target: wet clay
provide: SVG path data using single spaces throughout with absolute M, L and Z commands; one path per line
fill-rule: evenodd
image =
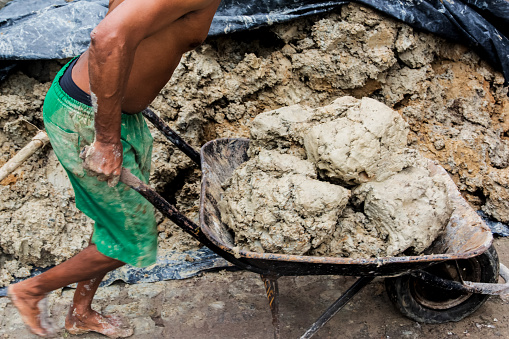
M 414 150 L 406 148 L 407 126 L 399 114 L 376 100 L 365 98 L 359 100 L 352 97 L 343 97 L 322 108 L 312 109 L 296 106 L 272 111 L 256 116 L 251 127 L 250 160 L 238 167 L 232 177 L 224 183 L 225 192 L 219 205 L 223 220 L 234 232 L 237 246 L 254 251 L 303 255 L 308 254 L 327 256 L 362 257 L 394 256 L 406 251 L 416 255 L 428 247 L 446 225 L 452 212 L 448 199 L 445 178 L 432 175 L 427 160 Z
M 225 220 L 235 233 L 235 239 L 238 245 L 260 252 L 279 252 L 289 254 L 302 254 L 318 246 L 331 237 L 335 229 L 337 219 L 346 205 L 350 194 L 349 190 L 317 179 L 312 164 L 291 155 L 281 154 L 276 151 L 262 151 L 254 158 L 240 166 L 226 185 L 227 193 L 219 205 Z

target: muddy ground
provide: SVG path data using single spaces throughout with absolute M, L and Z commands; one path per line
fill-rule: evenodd
M 134 338 L 141 339 L 163 338 L 182 339 L 230 338 L 261 339 L 273 339 L 271 317 L 262 282 L 258 275 L 248 272 L 223 272 L 207 273 L 194 278 L 136 285 L 117 284 L 100 289 L 94 304 L 95 309 L 108 313 L 117 312 L 130 319 L 135 328 Z M 490 297 L 482 307 L 466 319 L 455 323 L 431 324 L 418 323 L 405 317 L 394 308 L 387 296 L 382 279 L 377 278 L 363 290 L 342 310 L 316 334 L 313 338 L 376 339 L 452 339 L 461 338 L 478 339 L 509 338 L 509 302 L 497 297 Z M 281 338 L 299 338 L 324 311 L 355 279 L 351 277 L 333 276 L 302 276 L 298 277 L 283 277 L 279 279 L 280 294 Z M 27 331 L 7 298 L 0 298 L 0 338 L 19 339 L 36 338 Z M 52 294 L 50 298 L 51 313 L 59 326 L 63 326 L 64 317 L 74 290 L 66 289 Z M 495 240 L 495 245 L 502 262 L 509 264 L 509 237 Z M 58 335 L 63 338 L 105 338 L 97 334 L 72 336 L 62 330 Z

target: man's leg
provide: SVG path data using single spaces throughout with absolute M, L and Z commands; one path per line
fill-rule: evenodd
M 71 306 L 65 321 L 65 328 L 72 334 L 79 334 L 94 331 L 110 337 L 127 337 L 133 334 L 133 329 L 125 324 L 122 319 L 116 316 L 104 316 L 92 309 L 91 305 L 95 294 L 105 274 L 100 274 L 90 280 L 78 283 Z
M 9 296 L 21 315 L 23 320 L 33 333 L 42 336 L 47 336 L 51 335 L 52 330 L 47 324 L 47 319 L 45 319 L 45 310 L 41 308 L 42 302 L 47 294 L 52 291 L 76 282 L 81 282 L 88 281 L 94 278 L 103 277 L 106 273 L 123 265 L 124 263 L 106 256 L 97 251 L 95 245 L 90 245 L 75 256 L 68 260 L 37 276 L 12 285 L 8 287 L 8 292 Z M 85 300 L 91 300 L 95 292 L 91 294 L 85 293 Z M 82 284 L 82 288 L 86 290 L 85 284 Z
M 125 326 L 121 319 L 115 316 L 104 316 L 92 309 L 92 303 L 96 292 L 106 273 L 102 273 L 89 280 L 79 282 L 75 291 L 73 300 L 68 312 L 65 323 L 65 328 L 72 334 L 79 334 L 94 331 L 112 337 L 127 337 L 133 334 L 133 329 Z M 89 245 L 93 245 L 90 240 Z

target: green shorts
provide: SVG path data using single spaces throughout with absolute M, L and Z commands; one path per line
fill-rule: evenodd
M 94 177 L 88 176 L 82 165 L 82 161 L 79 157 L 80 150 L 94 141 L 94 113 L 92 108 L 72 98 L 63 91 L 58 82 L 67 67 L 67 64 L 57 75 L 45 99 L 43 109 L 44 124 L 55 154 L 66 171 L 75 192 L 76 206 L 89 217 L 95 221 L 92 243 L 96 245 L 99 252 L 107 256 L 137 267 L 143 267 L 155 263 L 157 247 L 157 231 L 153 206 L 137 192 L 122 183 L 111 189 L 106 182 L 99 181 Z M 121 139 L 123 146 L 123 167 L 128 169 L 141 180 L 148 184 L 150 169 L 153 138 L 141 113 L 130 115 L 122 113 Z

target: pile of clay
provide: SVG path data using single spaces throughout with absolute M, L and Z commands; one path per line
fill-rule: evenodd
M 452 210 L 447 193 L 446 177 L 434 174 L 429 168 L 430 162 L 415 150 L 407 148 L 408 126 L 399 114 L 376 100 L 368 98 L 341 97 L 328 106 L 312 109 L 298 105 L 286 107 L 258 115 L 250 126 L 249 160 L 238 167 L 230 178 L 223 184 L 224 192 L 219 206 L 222 220 L 233 231 L 236 247 L 262 253 L 279 253 L 301 255 L 336 256 L 355 258 L 394 256 L 404 253 L 412 255 L 420 253 L 427 249 L 448 223 Z

